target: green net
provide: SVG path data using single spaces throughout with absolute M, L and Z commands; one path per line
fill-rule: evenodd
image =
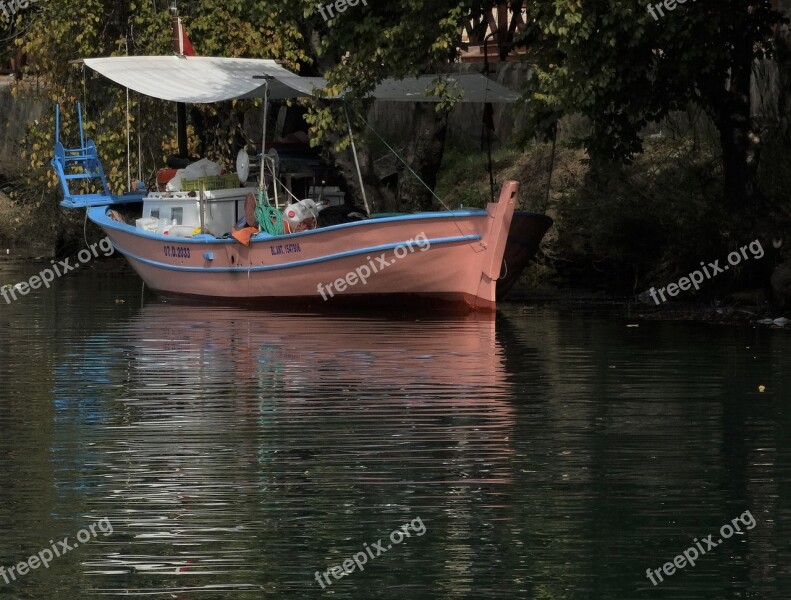
M 257 202 L 255 212 L 256 218 L 259 225 L 259 230 L 274 236 L 284 234 L 285 230 L 282 213 L 277 209 L 271 205 L 266 190 L 257 190 Z

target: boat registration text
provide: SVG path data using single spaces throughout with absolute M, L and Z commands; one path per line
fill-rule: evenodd
M 273 256 L 278 255 L 294 253 L 302 253 L 299 243 L 292 243 L 288 244 L 274 246 L 270 246 L 271 253 Z
M 181 258 L 190 258 L 190 247 L 183 247 L 168 245 L 164 245 L 164 254 L 166 257 Z

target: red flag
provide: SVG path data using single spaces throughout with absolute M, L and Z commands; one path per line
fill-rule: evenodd
M 196 56 L 194 49 L 187 35 L 180 17 L 173 17 L 172 21 L 173 27 L 173 40 L 174 50 L 177 54 L 187 56 Z

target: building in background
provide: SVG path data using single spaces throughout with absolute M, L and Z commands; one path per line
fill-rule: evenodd
M 488 12 L 476 15 L 466 24 L 462 36 L 462 43 L 461 62 L 471 63 L 484 61 L 484 56 L 488 57 L 489 62 L 510 61 L 517 59 L 519 51 L 512 48 L 514 37 L 524 30 L 526 22 L 526 9 L 522 7 L 522 2 L 502 3 Z

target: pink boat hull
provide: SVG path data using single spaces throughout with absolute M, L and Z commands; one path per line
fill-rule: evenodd
M 431 213 L 374 219 L 275 237 L 258 234 L 247 247 L 232 239 L 217 239 L 209 237 L 177 238 L 145 232 L 109 218 L 104 207 L 89 208 L 89 217 L 104 230 L 117 250 L 124 255 L 149 288 L 161 294 L 221 301 L 252 303 L 274 303 L 283 308 L 286 299 L 317 305 L 373 300 L 398 300 L 406 297 L 464 304 L 473 309 L 494 309 L 496 283 L 501 274 L 502 262 L 519 186 L 518 182 L 508 181 L 504 185 L 498 202 L 489 204 L 486 209 Z

